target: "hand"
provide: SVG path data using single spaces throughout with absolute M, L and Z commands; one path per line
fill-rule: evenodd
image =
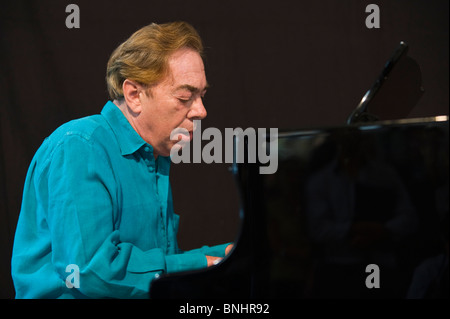
M 220 257 L 210 256 L 206 255 L 207 262 L 207 266 L 209 267 L 217 264 L 224 258 Z M 233 244 L 229 244 L 225 249 L 225 255 L 228 255 L 232 249 L 234 245 Z
M 207 262 L 207 266 L 210 267 L 215 265 L 219 263 L 223 258 L 219 257 L 210 256 L 206 255 Z
M 229 253 L 232 249 L 234 245 L 233 244 L 229 244 L 226 248 L 225 251 L 225 255 L 228 255 Z

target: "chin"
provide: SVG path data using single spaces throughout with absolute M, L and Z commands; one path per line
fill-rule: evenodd
M 179 145 L 174 144 L 174 145 L 169 148 L 166 148 L 162 150 L 159 151 L 161 152 L 157 152 L 159 156 L 160 155 L 166 157 L 170 156 L 172 147 L 174 150 L 175 151 L 180 151 L 178 150 L 182 147 Z
M 161 152 L 157 153 L 158 155 L 166 157 L 170 156 L 170 151 L 166 152 L 168 151 L 163 151 L 165 152 Z

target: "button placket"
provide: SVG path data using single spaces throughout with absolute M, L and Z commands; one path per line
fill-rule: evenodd
M 142 155 L 144 162 L 146 165 L 149 172 L 152 173 L 155 171 L 155 166 L 154 161 L 152 158 L 153 155 L 149 146 L 145 146 L 143 149 L 143 151 L 144 151 Z
M 141 150 L 141 155 L 146 165 L 149 172 L 154 175 L 153 177 L 155 185 L 155 194 L 158 202 L 157 203 L 159 207 L 160 223 L 159 231 L 161 240 L 162 248 L 164 247 L 167 253 L 170 249 L 171 244 L 168 238 L 167 227 L 163 210 L 164 205 L 161 202 L 161 198 L 159 192 L 159 186 L 160 188 L 159 181 L 160 177 L 159 173 L 156 169 L 157 167 L 157 163 L 153 156 L 150 146 L 144 146 Z

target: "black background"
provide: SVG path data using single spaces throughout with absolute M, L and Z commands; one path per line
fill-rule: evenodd
M 0 294 L 0 298 L 14 298 L 14 291 L 10 275 L 10 260 L 14 233 L 20 208 L 23 185 L 29 163 L 43 139 L 63 123 L 73 119 L 100 112 L 108 98 L 104 79 L 106 63 L 112 51 L 132 33 L 146 24 L 183 20 L 192 24 L 199 32 L 206 48 L 206 74 L 211 86 L 204 101 L 209 115 L 202 123 L 202 128 L 215 127 L 220 129 L 241 127 L 290 129 L 342 125 L 381 71 L 384 64 L 400 41 L 406 41 L 410 47 L 409 53 L 420 65 L 425 93 L 408 118 L 448 114 L 448 97 L 449 73 L 448 0 L 377 0 L 235 1 L 173 1 L 169 0 L 89 1 L 85 0 L 59 1 L 31 1 L 17 0 L 0 4 Z M 171 173 L 175 210 L 181 217 L 179 243 L 182 250 L 233 241 L 239 229 L 239 204 L 236 186 L 227 164 L 202 164 L 172 164 Z M 366 6 L 375 2 L 380 8 L 380 29 L 368 29 L 365 24 Z M 80 7 L 80 29 L 67 29 L 65 6 L 74 2 Z

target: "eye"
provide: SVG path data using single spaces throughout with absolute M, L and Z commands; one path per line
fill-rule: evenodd
M 192 98 L 192 97 L 188 98 L 178 98 L 178 99 L 181 103 L 186 104 L 190 102 L 191 102 Z

